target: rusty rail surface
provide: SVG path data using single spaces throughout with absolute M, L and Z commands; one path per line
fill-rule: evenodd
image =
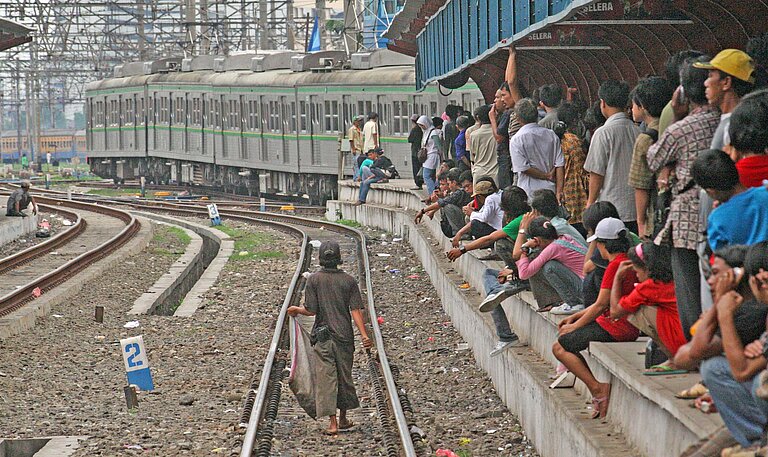
M 0 274 L 4 274 L 49 252 L 71 241 L 84 231 L 87 226 L 86 221 L 81 218 L 79 214 L 51 206 L 47 205 L 39 205 L 39 207 L 45 208 L 50 212 L 54 212 L 63 215 L 74 221 L 73 225 L 43 242 L 6 257 L 0 260 Z
M 93 204 L 35 196 L 37 201 L 55 207 L 64 207 L 85 210 L 117 218 L 124 222 L 126 226 L 121 232 L 98 246 L 86 252 L 55 269 L 24 285 L 0 298 L 0 317 L 7 315 L 37 298 L 34 292 L 37 288 L 43 295 L 98 261 L 108 256 L 126 244 L 140 229 L 140 222 L 132 215 L 122 210 Z

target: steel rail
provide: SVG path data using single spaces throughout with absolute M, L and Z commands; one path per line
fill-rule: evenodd
M 0 298 L 0 317 L 15 311 L 36 298 L 34 292 L 37 288 L 43 293 L 51 290 L 69 279 L 81 271 L 114 252 L 125 244 L 139 231 L 141 224 L 135 217 L 128 213 L 118 209 L 74 201 L 52 199 L 45 197 L 36 197 L 36 200 L 53 205 L 80 209 L 99 213 L 117 218 L 126 223 L 126 227 L 118 234 L 96 247 L 84 253 L 53 270 L 7 294 Z
M 358 255 L 362 260 L 362 268 L 365 274 L 365 284 L 367 299 L 367 309 L 375 343 L 377 357 L 382 370 L 386 388 L 390 412 L 393 414 L 402 448 L 402 455 L 409 457 L 416 457 L 416 452 L 392 372 L 384 347 L 384 342 L 378 322 L 374 300 L 373 286 L 370 274 L 370 265 L 365 234 L 358 229 L 331 222 L 308 219 L 296 216 L 240 210 L 221 210 L 220 215 L 224 218 L 246 221 L 262 222 L 267 221 L 277 223 L 327 229 L 339 233 L 352 236 L 358 243 Z M 267 395 L 270 373 L 266 366 L 262 372 L 257 399 L 250 417 L 240 457 L 251 457 L 258 426 L 264 411 L 264 401 Z M 181 215 L 207 216 L 207 209 L 194 209 L 189 206 L 165 202 L 151 202 L 150 206 L 137 203 L 126 203 L 129 205 L 147 210 L 160 210 Z M 288 293 L 281 309 L 272 343 L 278 345 L 285 320 L 284 314 L 292 298 Z M 277 349 L 271 345 L 268 357 L 273 357 Z M 292 279 L 291 287 L 295 286 Z M 302 255 L 306 253 L 302 250 Z
M 79 214 L 46 205 L 38 205 L 52 212 L 56 212 L 75 220 L 74 224 L 45 241 L 8 256 L 0 260 L 0 274 L 4 274 L 49 252 L 67 243 L 76 237 L 85 230 L 87 223 Z

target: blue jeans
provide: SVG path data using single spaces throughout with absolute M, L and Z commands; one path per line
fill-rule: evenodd
M 498 339 L 503 342 L 510 342 L 516 340 L 516 335 L 512 331 L 506 314 L 502 306 L 500 305 L 491 311 L 492 316 L 496 329 Z M 483 277 L 484 287 L 487 295 L 489 295 L 504 290 L 507 285 L 498 283 L 498 278 L 499 270 L 490 269 L 486 269 Z
M 352 156 L 353 174 L 353 180 L 357 180 L 357 179 L 360 175 L 360 167 L 358 166 L 357 155 L 353 154 Z
M 716 406 L 726 426 L 736 441 L 744 447 L 751 445 L 760 440 L 764 434 L 763 430 L 768 420 L 766 413 L 766 402 L 761 399 L 759 404 L 753 396 L 753 383 L 757 383 L 757 379 L 741 383 L 737 382 L 733 377 L 731 369 L 727 360 L 724 356 L 717 356 L 706 360 L 701 364 L 700 373 L 705 384 L 708 388 Z
M 531 290 L 540 309 L 558 303 L 561 301 L 573 306 L 584 304 L 582 290 L 583 286 L 582 279 L 557 260 L 548 260 L 538 272 L 529 278 Z M 532 260 L 538 256 L 541 250 L 536 249 L 528 258 Z
M 424 168 L 423 171 L 423 175 L 424 181 L 427 185 L 427 191 L 430 196 L 436 188 L 436 169 Z
M 366 201 L 367 195 L 370 189 L 371 184 L 378 182 L 385 177 L 384 176 L 380 169 L 371 169 L 368 167 L 363 167 L 361 171 L 362 179 L 359 196 L 359 201 L 364 202 Z

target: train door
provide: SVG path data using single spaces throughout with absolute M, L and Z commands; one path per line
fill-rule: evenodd
M 225 101 L 226 103 L 225 95 L 213 95 L 214 103 L 215 125 L 213 126 L 214 134 L 214 154 L 219 157 L 226 158 L 226 152 L 224 148 L 224 119 Z
M 321 120 L 321 106 L 319 98 L 317 95 L 311 95 L 309 104 L 310 112 L 310 125 L 311 147 L 311 165 L 320 165 L 321 163 L 320 135 L 322 131 Z
M 287 134 L 290 130 L 289 128 L 290 118 L 290 111 L 287 99 L 287 96 L 279 96 L 280 114 L 280 121 L 282 152 L 282 163 L 286 164 L 290 162 L 290 155 Z

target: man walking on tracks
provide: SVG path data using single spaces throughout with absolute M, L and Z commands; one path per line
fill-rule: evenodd
M 316 316 L 310 339 L 314 347 L 315 396 L 317 416 L 330 416 L 330 424 L 325 433 L 331 435 L 337 434 L 338 430 L 351 428 L 354 424 L 346 416 L 347 411 L 359 407 L 359 403 L 352 377 L 352 370 L 354 351 L 354 335 L 351 323 L 352 319 L 361 334 L 362 343 L 365 348 L 372 348 L 372 342 L 366 332 L 362 310 L 362 299 L 357 282 L 352 276 L 337 268 L 342 262 L 339 244 L 334 241 L 324 241 L 319 248 L 319 263 L 324 268 L 308 277 L 306 285 L 304 307 L 291 306 L 287 311 L 292 317 L 297 315 Z M 336 415 L 337 407 L 339 411 L 338 423 Z

